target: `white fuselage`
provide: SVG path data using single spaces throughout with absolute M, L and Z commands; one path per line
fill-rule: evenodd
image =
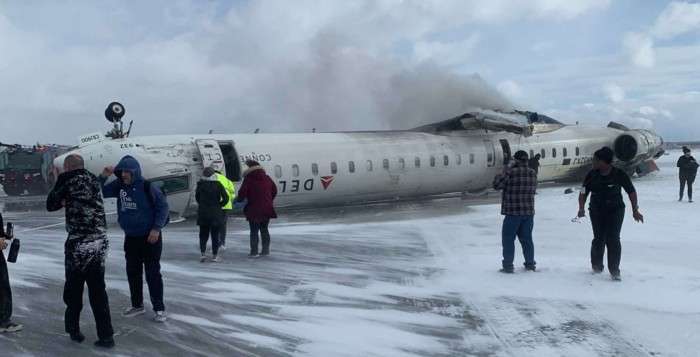
M 612 146 L 614 141 L 623 131 L 617 129 L 564 126 L 555 130 L 540 132 L 528 137 L 505 132 L 453 131 L 436 134 L 412 131 L 285 134 L 242 134 L 220 135 L 156 136 L 97 141 L 74 150 L 84 157 L 87 169 L 98 175 L 105 166 L 114 166 L 124 155 L 133 155 L 141 164 L 144 177 L 163 186 L 173 213 L 183 215 L 191 213 L 195 207 L 194 190 L 205 166 L 216 166 L 238 182 L 244 161 L 250 158 L 259 162 L 278 186 L 276 205 L 281 207 L 335 205 L 410 198 L 457 192 L 473 192 L 488 189 L 494 176 L 502 170 L 505 150 L 544 153 L 540 161 L 539 181 L 549 181 L 576 178 L 589 167 L 594 151 L 604 146 Z

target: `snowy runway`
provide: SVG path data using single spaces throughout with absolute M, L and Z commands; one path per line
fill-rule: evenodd
M 524 356 L 686 356 L 696 354 L 700 341 L 700 271 L 697 205 L 676 202 L 675 155 L 661 158 L 662 173 L 636 181 L 646 225 L 634 224 L 629 216 L 623 227 L 622 283 L 611 282 L 607 275 L 590 275 L 588 257 L 591 234 L 590 223 L 571 223 L 577 209 L 575 195 L 563 195 L 563 187 L 542 188 L 538 195 L 534 237 L 539 273 L 498 274 L 500 263 L 500 210 L 498 204 L 468 205 L 456 198 L 428 202 L 292 213 L 272 225 L 272 256 L 265 259 L 246 259 L 247 239 L 244 221 L 237 219 L 229 224 L 228 248 L 221 263 L 199 263 L 196 229 L 190 222 L 167 227 L 162 264 L 165 278 L 165 303 L 171 319 L 165 324 L 151 323 L 149 315 L 126 319 L 119 314 L 128 301 L 121 233 L 117 226 L 110 226 L 111 251 L 108 259 L 107 282 L 114 327 L 119 333 L 115 353 L 128 356 L 146 355 L 355 356 L 431 355 Z M 59 227 L 19 235 L 23 244 L 18 263 L 10 266 L 16 320 L 26 325 L 25 332 L 0 337 L 3 350 L 16 355 L 39 356 L 101 354 L 88 343 L 78 345 L 70 342 L 63 332 L 63 228 Z M 7 213 L 20 231 L 62 221 L 62 215 Z M 95 338 L 91 312 L 86 304 L 82 322 L 89 343 Z M 523 263 L 518 251 L 515 264 Z

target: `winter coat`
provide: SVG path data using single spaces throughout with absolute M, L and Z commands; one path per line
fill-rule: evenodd
M 154 185 L 150 185 L 150 192 L 146 193 L 140 165 L 136 159 L 128 155 L 121 159 L 115 168 L 114 173 L 117 179 L 105 185 L 107 178 L 100 177 L 104 198 L 117 197 L 118 221 L 127 236 L 139 237 L 148 235 L 151 230 L 159 231 L 167 224 L 169 212 L 167 201 L 161 191 Z M 121 174 L 124 170 L 132 172 L 133 182 L 128 186 L 122 182 Z M 150 199 L 147 195 L 151 195 Z
M 536 174 L 538 173 L 540 165 L 539 159 L 532 157 L 534 158 L 529 159 L 528 163 L 528 167 L 534 170 Z
M 222 208 L 225 210 L 233 210 L 233 202 L 235 198 L 235 184 L 225 176 L 221 174 L 216 174 L 217 179 L 222 185 L 226 191 L 228 198 L 228 203 Z
M 267 175 L 262 167 L 255 166 L 248 169 L 244 174 L 244 180 L 236 198 L 237 202 L 247 201 L 244 211 L 246 217 L 248 221 L 257 223 L 269 221 L 272 218 L 277 218 L 273 205 L 273 201 L 277 194 L 277 187 L 273 180 Z
M 684 155 L 679 158 L 677 162 L 677 166 L 679 169 L 679 176 L 682 178 L 695 178 L 698 168 L 698 164 L 693 156 L 687 157 Z
M 108 248 L 108 241 L 106 235 L 106 221 L 103 202 L 100 192 L 100 184 L 97 177 L 83 168 L 60 174 L 56 183 L 47 198 L 46 206 L 48 211 L 57 211 L 65 206 L 66 229 L 68 233 L 68 238 L 65 244 L 65 264 L 67 271 L 79 270 L 83 271 L 96 260 L 103 266 Z
M 224 216 L 223 207 L 229 203 L 228 195 L 222 184 L 218 181 L 216 177 L 212 179 L 206 179 L 200 180 L 197 184 L 195 197 L 198 204 L 198 211 L 197 224 L 201 226 L 222 226 L 224 222 Z

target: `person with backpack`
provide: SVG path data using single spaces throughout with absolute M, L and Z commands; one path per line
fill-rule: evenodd
M 209 167 L 203 170 L 203 177 L 197 184 L 195 196 L 198 207 L 197 223 L 200 227 L 200 231 L 199 235 L 201 256 L 200 262 L 206 262 L 206 248 L 209 237 L 211 234 L 212 246 L 212 262 L 220 262 L 218 255 L 219 248 L 220 230 L 225 226 L 224 222 L 226 218 L 223 209 L 229 202 L 229 197 L 227 191 L 218 179 L 213 168 Z
M 131 296 L 131 306 L 125 309 L 123 316 L 130 317 L 140 315 L 145 313 L 143 302 L 143 274 L 144 270 L 151 300 L 155 314 L 154 321 L 164 323 L 167 319 L 163 299 L 163 282 L 160 263 L 163 237 L 162 230 L 169 220 L 169 207 L 164 195 L 159 189 L 143 178 L 139 162 L 132 156 L 127 155 L 123 157 L 115 167 L 106 167 L 100 176 L 104 198 L 117 197 L 118 223 L 125 233 L 124 244 L 127 274 Z M 105 182 L 113 173 L 117 178 L 109 183 Z

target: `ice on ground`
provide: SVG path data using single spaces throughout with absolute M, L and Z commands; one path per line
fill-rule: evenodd
M 165 283 L 166 308 L 171 319 L 163 325 L 151 322 L 152 313 L 134 318 L 121 317 L 121 309 L 129 304 L 129 290 L 125 275 L 122 237 L 118 227 L 110 226 L 111 249 L 107 263 L 107 283 L 117 343 L 116 355 L 271 356 L 531 356 L 695 356 L 700 342 L 700 271 L 697 206 L 677 200 L 676 158 L 679 152 L 659 159 L 661 172 L 635 181 L 646 224 L 633 223 L 628 212 L 623 228 L 622 282 L 614 282 L 605 274 L 590 274 L 589 251 L 592 235 L 589 222 L 575 223 L 571 221 L 577 211 L 577 195 L 565 195 L 563 186 L 541 188 L 538 193 L 534 235 L 538 273 L 517 270 L 513 275 L 499 274 L 501 214 L 496 199 L 481 200 L 479 204 L 453 199 L 317 211 L 291 212 L 272 224 L 272 257 L 247 260 L 247 227 L 240 217 L 229 223 L 229 236 L 222 263 L 199 263 L 197 228 L 192 223 L 172 224 L 166 229 L 162 264 Z M 61 226 L 22 235 L 23 230 L 62 221 L 62 214 L 8 213 L 23 240 L 19 263 L 9 265 L 14 291 L 16 320 L 27 326 L 20 334 L 0 336 L 3 350 L 15 356 L 103 355 L 88 344 L 71 344 L 62 330 L 63 243 L 66 235 Z M 87 307 L 82 320 L 84 334 L 94 337 L 94 323 Z M 523 263 L 518 251 L 515 264 Z

